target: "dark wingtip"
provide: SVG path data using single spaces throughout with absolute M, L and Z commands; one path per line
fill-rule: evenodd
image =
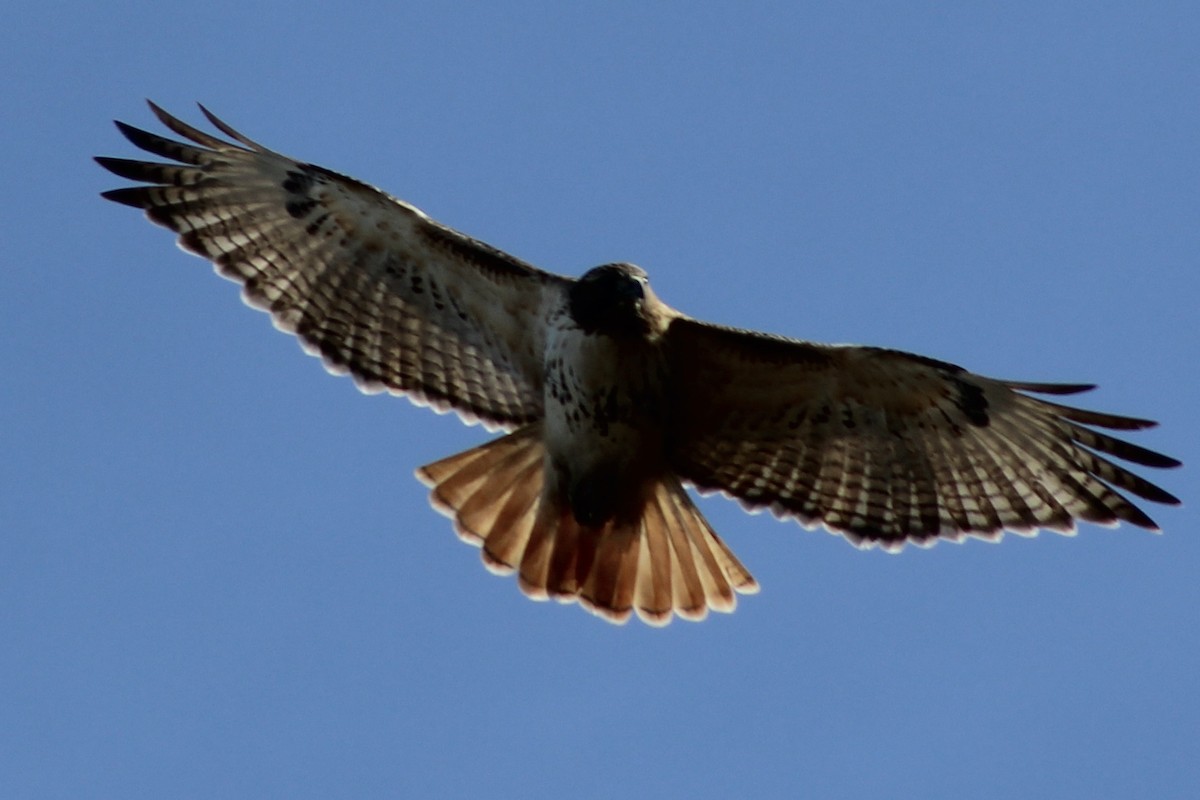
M 163 108 L 147 97 L 145 101 L 152 112 L 155 116 L 161 119 L 164 116 L 169 116 Z
M 1153 498 L 1155 501 L 1166 505 L 1175 506 L 1181 506 L 1182 502 L 1180 498 L 1164 490 L 1161 496 Z
M 129 206 L 134 208 L 143 209 L 147 207 L 146 196 L 146 189 L 143 187 L 127 187 L 101 192 L 100 197 L 120 204 Z
M 1157 468 L 1176 468 L 1182 466 L 1182 462 L 1172 457 L 1126 442 L 1121 442 L 1122 447 L 1120 451 L 1112 453 L 1128 461 L 1146 466 Z
M 120 120 L 113 120 L 114 124 L 122 135 L 136 145 L 138 139 L 147 132 Z
M 110 157 L 100 156 L 94 156 L 93 159 L 97 164 L 109 172 L 120 175 L 116 168 L 118 162 L 123 160 Z M 104 192 L 101 196 L 107 196 L 110 192 Z
M 1130 505 L 1119 514 L 1119 518 L 1126 522 L 1150 531 L 1158 532 L 1162 529 L 1153 519 L 1139 508 L 1135 506 Z
M 101 156 L 97 156 L 93 159 L 102 167 L 108 171 L 120 177 L 135 180 L 149 180 L 146 174 L 150 165 L 144 162 L 127 159 Z
M 203 114 L 213 126 L 236 141 L 253 150 L 267 153 L 268 149 L 241 133 L 235 129 L 212 112 L 203 104 L 198 102 L 197 105 Z
M 1005 381 L 1006 385 L 1014 389 L 1041 394 L 1060 395 L 1078 394 L 1096 389 L 1098 385 L 1089 383 L 1071 384 L 1024 382 L 1015 382 Z

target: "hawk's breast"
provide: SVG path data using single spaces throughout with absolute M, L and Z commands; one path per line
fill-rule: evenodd
M 640 337 L 620 337 L 597 332 L 588 334 L 575 325 L 568 313 L 560 313 L 551 320 L 545 359 L 545 409 L 544 432 L 552 480 L 564 492 L 579 520 L 586 523 L 589 516 L 607 519 L 633 505 L 640 505 L 641 487 L 663 469 L 662 414 L 664 395 L 664 373 L 659 351 Z

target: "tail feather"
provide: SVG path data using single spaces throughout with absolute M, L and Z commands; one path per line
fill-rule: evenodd
M 612 622 L 623 623 L 634 613 L 650 625 L 665 625 L 676 615 L 689 620 L 702 620 L 710 610 L 730 613 L 736 605 L 736 594 L 757 592 L 755 580 L 717 536 L 674 476 L 666 476 L 648 489 L 641 518 L 630 521 L 613 520 L 597 527 L 584 527 L 547 485 L 544 469 L 545 454 L 539 425 L 532 425 L 489 443 L 420 468 L 416 475 L 431 488 L 431 501 L 437 509 L 453 519 L 460 538 L 481 547 L 482 558 L 490 570 L 504 575 L 517 570 L 520 589 L 533 599 L 580 603 L 586 609 Z
M 639 563 L 635 601 L 639 616 L 647 623 L 653 625 L 664 625 L 669 622 L 675 605 L 672 590 L 675 580 L 673 576 L 676 571 L 672 557 L 669 536 L 662 534 L 666 529 L 661 507 L 658 503 L 652 503 L 647 506 L 645 524 L 647 529 L 657 533 L 642 537 L 642 556 Z
M 526 595 L 535 600 L 545 600 L 549 598 L 549 573 L 551 557 L 556 533 L 560 527 L 567 527 L 562 519 L 564 515 L 545 501 L 545 490 L 536 509 L 530 534 L 524 551 L 519 560 L 518 582 L 521 589 Z
M 545 586 L 549 596 L 567 602 L 580 593 L 589 574 L 593 572 L 601 535 L 599 531 L 580 526 L 569 513 L 562 513 L 554 536 Z
M 678 526 L 689 531 L 688 542 L 701 586 L 700 592 L 707 606 L 719 611 L 731 612 L 736 604 L 734 592 L 714 551 L 713 542 L 720 548 L 724 547 L 704 518 L 696 512 L 682 491 L 667 496 L 663 502 L 669 503 L 674 509 Z M 680 500 L 686 500 L 686 507 Z M 703 607 L 699 610 L 704 613 Z
M 638 574 L 641 539 L 638 523 L 615 524 L 608 523 L 599 535 L 594 564 L 579 595 L 580 602 L 587 610 L 619 624 L 626 622 L 633 610 L 633 602 Z
M 513 513 L 503 501 L 519 487 L 526 489 L 529 478 L 541 478 L 541 451 L 536 434 L 527 428 L 505 437 L 425 466 L 417 470 L 417 477 L 432 488 L 431 502 L 438 510 L 455 520 L 456 532 L 467 541 L 479 545 L 486 537 L 486 532 L 495 528 L 496 518 L 506 510 Z
M 487 568 L 498 574 L 509 574 L 517 569 L 530 537 L 536 517 L 535 508 L 542 491 L 542 470 L 538 463 L 527 471 L 524 481 L 517 483 L 495 519 L 491 533 L 482 544 L 481 552 Z
M 703 586 L 692 551 L 692 537 L 677 511 L 677 506 L 673 503 L 659 503 L 659 513 L 663 520 L 664 538 L 668 539 L 672 553 L 671 559 L 673 600 L 676 613 L 686 619 L 697 621 L 704 619 L 708 613 Z

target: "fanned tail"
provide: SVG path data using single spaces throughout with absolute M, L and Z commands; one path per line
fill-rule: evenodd
M 530 425 L 499 439 L 420 468 L 416 476 L 431 488 L 431 504 L 453 520 L 459 537 L 479 547 L 486 566 L 498 575 L 517 572 L 521 590 L 532 599 L 580 603 L 585 609 L 614 623 L 625 623 L 634 612 L 650 625 L 666 625 L 675 615 L 688 620 L 703 620 L 709 611 L 732 612 L 736 605 L 736 594 L 757 592 L 758 584 L 706 522 L 676 478 L 668 475 L 648 489 L 641 517 L 631 521 L 612 520 L 596 528 L 581 525 L 562 500 L 546 487 L 540 425 Z

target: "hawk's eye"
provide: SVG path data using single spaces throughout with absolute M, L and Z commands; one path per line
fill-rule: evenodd
M 623 276 L 617 287 L 618 293 L 621 297 L 632 300 L 639 300 L 644 299 L 645 295 L 644 286 L 644 281 L 631 276 Z

